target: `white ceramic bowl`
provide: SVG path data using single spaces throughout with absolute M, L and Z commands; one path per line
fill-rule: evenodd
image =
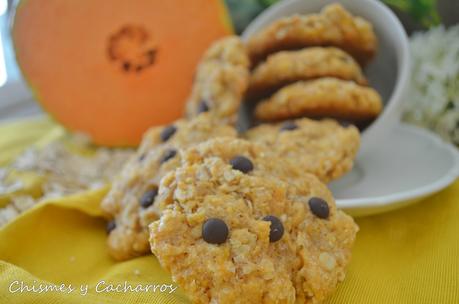
M 353 14 L 363 17 L 373 24 L 379 43 L 378 51 L 374 60 L 366 67 L 365 72 L 371 85 L 381 94 L 384 104 L 384 109 L 380 116 L 363 132 L 360 155 L 367 154 L 369 150 L 377 149 L 378 145 L 384 144 L 385 138 L 398 123 L 400 119 L 401 107 L 410 78 L 410 56 L 407 36 L 401 24 L 392 11 L 379 1 L 369 0 L 284 0 L 266 10 L 253 21 L 244 32 L 242 36 L 245 41 L 254 34 L 277 19 L 295 14 L 317 13 L 327 4 L 339 2 Z

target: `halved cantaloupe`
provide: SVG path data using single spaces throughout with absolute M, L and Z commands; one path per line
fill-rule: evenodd
M 195 67 L 205 49 L 215 40 L 232 32 L 227 12 L 222 0 L 81 0 L 75 1 L 53 0 L 22 0 L 17 8 L 12 30 L 12 34 L 18 63 L 36 98 L 47 112 L 69 129 L 89 134 L 95 143 L 111 146 L 134 145 L 138 143 L 143 132 L 150 126 L 168 123 L 182 115 L 185 101 L 190 91 L 192 78 Z

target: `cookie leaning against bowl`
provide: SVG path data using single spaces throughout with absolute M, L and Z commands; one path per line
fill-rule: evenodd
M 278 124 L 266 124 L 255 127 L 247 131 L 243 136 L 252 142 L 260 143 L 268 146 L 268 150 L 282 161 L 272 164 L 277 167 L 277 172 L 285 172 L 294 179 L 295 176 L 300 176 L 306 171 L 311 173 L 318 177 L 323 182 L 327 183 L 340 177 L 352 169 L 354 160 L 358 151 L 360 144 L 360 138 L 359 131 L 355 127 L 351 125 L 344 127 L 339 124 L 335 121 L 329 119 L 317 121 L 305 118 Z
M 147 132 L 135 156 L 125 166 L 119 176 L 115 178 L 111 189 L 102 202 L 101 207 L 113 219 L 107 227 L 109 233 L 108 240 L 109 253 L 117 260 L 123 260 L 148 253 L 149 251 L 147 226 L 150 222 L 157 219 L 157 212 L 150 212 L 149 223 L 141 222 L 140 217 L 143 212 L 156 208 L 155 200 L 160 180 L 164 175 L 180 164 L 178 150 L 208 139 L 221 136 L 236 137 L 236 131 L 231 127 L 220 123 L 219 119 L 208 113 L 204 113 L 189 121 L 185 120 L 179 120 L 169 126 L 153 128 Z
M 310 117 L 330 117 L 354 121 L 367 121 L 376 118 L 380 113 L 382 109 L 382 103 L 381 98 L 377 91 L 369 87 L 359 85 L 353 82 L 328 77 L 309 81 L 300 81 L 284 87 L 275 93 L 269 98 L 258 103 L 255 109 L 255 117 L 260 120 L 265 121 L 273 121 L 305 116 Z
M 360 63 L 364 65 L 374 57 L 377 47 L 377 40 L 371 24 L 367 21 L 360 17 L 353 16 L 339 4 L 333 4 L 325 6 L 319 14 L 303 15 L 296 15 L 280 19 L 267 26 L 259 32 L 254 34 L 249 40 L 247 46 L 252 63 L 257 63 L 263 60 L 270 54 L 281 50 L 298 49 L 313 46 L 335 46 L 344 50 L 350 54 Z
M 312 175 L 308 175 L 301 184 L 302 192 L 293 191 L 290 185 L 267 175 L 255 176 L 235 168 L 228 161 L 218 157 L 209 157 L 190 164 L 185 162 L 176 170 L 164 177 L 160 187 L 160 197 L 167 202 L 161 218 L 150 225 L 150 237 L 151 249 L 163 267 L 171 273 L 173 279 L 187 294 L 193 303 L 319 303 L 332 293 L 345 276 L 345 268 L 350 261 L 351 250 L 358 228 L 352 218 L 337 209 L 332 196 L 328 189 Z
M 337 48 L 331 47 L 312 47 L 297 51 L 283 51 L 269 56 L 266 61 L 257 66 L 251 76 L 249 85 L 248 94 L 251 98 L 256 98 L 260 96 L 268 96 L 283 86 L 301 80 L 309 80 L 322 77 L 333 77 L 345 80 L 351 80 L 361 85 L 367 85 L 368 83 L 358 63 L 347 53 Z
M 197 68 L 191 94 L 186 104 L 186 116 L 189 118 L 196 116 L 200 113 L 209 111 L 215 116 L 220 118 L 230 123 L 235 123 L 240 103 L 247 89 L 249 78 L 249 59 L 245 47 L 237 36 L 231 36 L 217 41 L 206 51 Z

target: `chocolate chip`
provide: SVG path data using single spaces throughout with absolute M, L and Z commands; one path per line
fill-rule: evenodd
M 289 131 L 294 130 L 298 128 L 298 126 L 295 122 L 291 121 L 286 121 L 288 122 L 283 123 L 281 127 L 280 126 L 280 131 Z
M 161 140 L 164 142 L 168 141 L 175 133 L 177 131 L 177 127 L 173 125 L 170 125 L 166 127 L 161 131 L 160 136 Z
M 269 236 L 270 242 L 275 242 L 281 239 L 284 233 L 284 228 L 282 223 L 279 218 L 276 217 L 272 215 L 268 215 L 263 218 L 264 221 L 267 221 L 271 222 L 270 227 L 270 234 Z
M 243 156 L 237 156 L 230 160 L 230 164 L 231 164 L 233 169 L 238 170 L 244 173 L 247 173 L 253 170 L 253 164 L 250 159 L 247 158 Z
M 209 107 L 206 101 L 204 100 L 202 100 L 198 106 L 197 112 L 200 113 L 207 112 L 209 111 Z
M 106 227 L 106 231 L 108 234 L 116 228 L 116 224 L 115 220 L 110 220 L 112 221 L 107 222 Z
M 174 158 L 177 153 L 178 152 L 174 149 L 170 149 L 170 150 L 165 151 L 163 155 L 160 160 L 160 162 L 161 164 L 166 162 L 171 159 Z
M 213 244 L 221 244 L 225 242 L 228 236 L 229 232 L 228 228 L 226 224 L 223 220 L 216 218 L 212 218 L 205 221 L 202 227 L 202 236 L 204 240 L 208 243 Z
M 318 217 L 322 219 L 327 219 L 329 215 L 329 207 L 326 201 L 320 198 L 316 197 L 312 197 L 308 202 L 311 212 Z
M 153 204 L 156 196 L 157 196 L 158 192 L 158 189 L 156 188 L 149 190 L 144 193 L 139 202 L 140 204 L 143 208 L 147 208 Z

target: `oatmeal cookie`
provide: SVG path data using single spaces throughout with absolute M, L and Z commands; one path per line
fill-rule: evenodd
M 256 63 L 264 59 L 270 54 L 281 50 L 296 49 L 312 46 L 335 46 L 344 50 L 353 56 L 357 61 L 363 65 L 373 58 L 376 52 L 377 46 L 377 39 L 371 24 L 361 17 L 353 16 L 339 4 L 333 4 L 325 6 L 319 14 L 303 15 L 296 15 L 278 20 L 273 23 L 252 36 L 248 42 L 247 47 L 252 62 Z
M 244 46 L 238 37 L 232 36 L 217 41 L 207 50 L 197 68 L 191 94 L 186 105 L 186 116 L 189 118 L 196 116 L 200 113 L 209 111 L 214 115 L 228 122 L 233 123 L 236 121 L 237 112 L 248 85 L 249 77 L 249 61 L 247 53 Z
M 101 207 L 113 220 L 107 227 L 109 233 L 108 240 L 109 252 L 115 259 L 122 260 L 149 253 L 147 225 L 157 218 L 157 213 L 149 211 L 151 222 L 143 223 L 140 219 L 141 214 L 147 210 L 155 209 L 155 200 L 160 180 L 165 174 L 174 169 L 180 164 L 180 157 L 179 150 L 193 144 L 218 136 L 236 137 L 236 131 L 231 127 L 220 123 L 218 119 L 214 117 L 209 113 L 204 113 L 189 121 L 185 120 L 179 120 L 169 126 L 153 128 L 147 132 L 136 154 L 125 166 L 120 174 L 114 181 L 111 189 L 102 202 Z
M 217 137 L 190 147 L 181 151 L 180 158 L 182 162 L 190 165 L 195 163 L 199 163 L 206 159 L 215 158 L 219 158 L 232 165 L 234 169 L 255 176 L 270 176 L 291 184 L 300 183 L 304 176 L 309 179 L 310 169 L 314 166 L 304 166 L 301 170 L 293 169 L 287 166 L 284 166 L 285 162 L 277 157 L 276 153 L 272 153 L 272 147 L 262 142 L 251 142 L 241 138 Z M 159 210 L 148 210 L 142 215 L 146 216 L 146 221 L 151 223 L 154 216 L 151 216 L 148 211 L 157 213 L 166 207 L 159 203 L 155 205 Z M 164 202 L 160 197 L 158 200 Z M 165 195 L 165 191 L 160 195 Z
M 337 48 L 331 47 L 313 47 L 297 51 L 284 51 L 269 56 L 266 62 L 259 64 L 252 74 L 249 85 L 248 94 L 252 97 L 265 96 L 269 95 L 285 85 L 301 80 L 309 80 L 324 77 L 333 77 L 345 80 L 351 80 L 361 85 L 368 85 L 367 81 L 358 63 L 347 53 Z
M 301 192 L 293 190 L 291 185 L 269 176 L 254 175 L 239 169 L 225 159 L 218 157 L 205 157 L 198 161 L 184 164 L 163 178 L 160 188 L 160 200 L 167 206 L 160 219 L 150 225 L 150 240 L 151 248 L 163 267 L 171 273 L 173 280 L 179 284 L 194 303 L 319 303 L 327 297 L 345 277 L 345 268 L 350 259 L 352 246 L 358 229 L 352 218 L 337 209 L 331 193 L 318 179 L 311 175 L 301 180 Z
M 358 151 L 360 143 L 359 131 L 355 127 L 351 125 L 344 127 L 333 120 L 326 120 L 316 121 L 305 118 L 278 124 L 266 124 L 255 127 L 247 131 L 243 136 L 252 142 L 260 143 L 267 146 L 269 151 L 274 154 L 278 161 L 278 172 L 284 172 L 293 178 L 296 176 L 300 176 L 306 171 L 314 174 L 322 181 L 326 183 L 338 178 L 348 172 L 352 168 L 354 159 Z
M 264 121 L 272 121 L 292 118 L 304 116 L 313 117 L 330 117 L 355 121 L 364 121 L 376 118 L 382 110 L 382 103 L 380 95 L 372 88 L 358 85 L 351 81 L 347 81 L 329 77 L 306 81 L 300 81 L 284 87 L 278 91 L 269 98 L 260 102 L 255 109 L 255 117 Z

